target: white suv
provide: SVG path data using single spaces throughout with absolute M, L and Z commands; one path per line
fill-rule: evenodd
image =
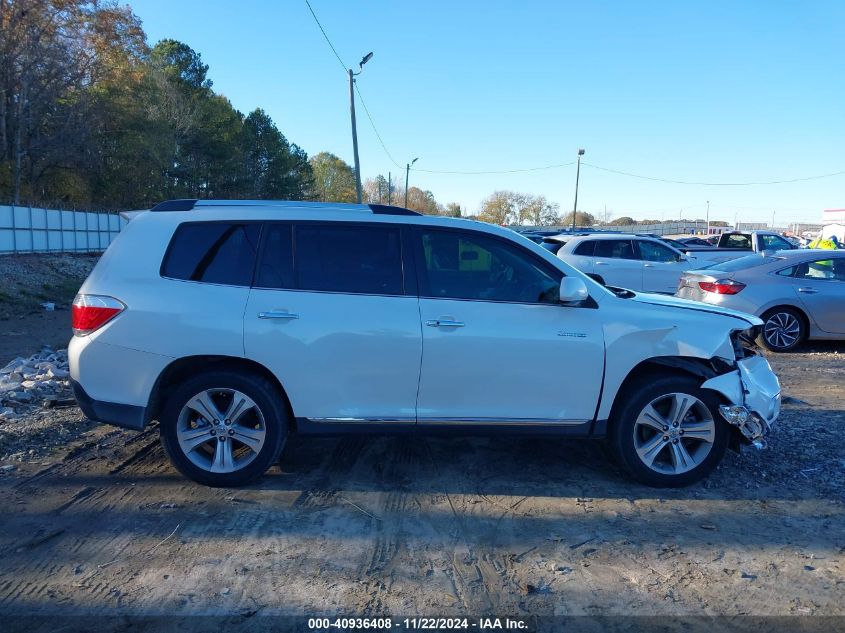
M 685 271 L 697 268 L 694 256 L 687 255 L 658 239 L 645 236 L 620 234 L 595 234 L 561 238 L 566 241 L 556 252 L 558 257 L 603 284 L 638 291 L 672 294 L 676 292 L 680 278 Z
M 757 317 L 674 298 L 608 290 L 543 249 L 505 229 L 477 222 L 421 215 L 396 207 L 261 201 L 176 200 L 137 215 L 103 255 L 74 302 L 70 365 L 77 400 L 89 418 L 138 430 L 158 419 L 163 444 L 175 466 L 191 479 L 213 486 L 240 485 L 263 474 L 278 458 L 289 434 L 433 432 L 513 432 L 609 439 L 624 466 L 641 482 L 661 486 L 682 486 L 702 478 L 717 465 L 728 445 L 760 444 L 779 411 L 780 387 L 766 360 L 749 347 L 762 323 Z

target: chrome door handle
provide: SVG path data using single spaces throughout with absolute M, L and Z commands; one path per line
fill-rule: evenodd
M 431 327 L 464 327 L 466 323 L 458 321 L 443 319 L 433 319 L 425 321 L 425 325 Z
M 654 266 L 654 264 L 652 264 L 646 263 L 648 264 L 644 264 L 644 268 L 653 268 Z
M 608 265 L 607 262 L 601 261 L 597 261 L 596 260 L 595 265 Z
M 808 294 L 814 294 L 818 291 L 812 288 L 798 288 L 798 292 Z
M 258 319 L 296 319 L 300 318 L 298 314 L 292 313 L 285 311 L 268 311 L 264 312 L 258 312 Z

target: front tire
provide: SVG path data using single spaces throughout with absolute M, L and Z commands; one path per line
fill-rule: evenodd
M 234 487 L 243 485 L 261 476 L 277 460 L 286 440 L 289 420 L 286 409 L 274 385 L 260 376 L 221 370 L 199 375 L 178 386 L 166 401 L 161 418 L 161 440 L 167 454 L 174 465 L 182 474 L 199 483 L 215 487 Z
M 807 333 L 807 328 L 803 317 L 796 309 L 784 306 L 771 309 L 761 317 L 764 322 L 759 339 L 760 344 L 767 349 L 774 352 L 788 352 L 793 350 L 805 340 Z
M 615 453 L 626 470 L 639 482 L 653 487 L 684 487 L 701 480 L 713 471 L 723 458 L 729 439 L 728 424 L 718 416 L 719 400 L 717 394 L 700 388 L 700 381 L 688 376 L 669 377 L 657 377 L 650 375 L 634 382 L 621 393 L 612 413 L 610 441 Z

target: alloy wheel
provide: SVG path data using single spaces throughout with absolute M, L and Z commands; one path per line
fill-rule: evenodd
M 633 429 L 635 450 L 642 463 L 655 472 L 674 475 L 687 472 L 700 465 L 711 452 L 716 436 L 715 422 L 712 413 L 706 404 L 694 396 L 683 393 L 671 393 L 657 397 L 644 407 L 637 418 Z
M 195 466 L 212 473 L 229 473 L 242 469 L 255 459 L 263 446 L 266 436 L 266 426 L 264 417 L 258 405 L 245 394 L 234 389 L 216 388 L 205 390 L 190 398 L 182 408 L 177 420 L 176 435 L 180 449 Z
M 771 346 L 779 348 L 788 348 L 794 345 L 797 341 L 800 335 L 801 326 L 796 317 L 792 314 L 785 312 L 777 312 L 769 317 L 764 326 L 763 334 L 766 340 Z

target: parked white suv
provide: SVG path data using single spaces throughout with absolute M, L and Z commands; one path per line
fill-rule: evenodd
M 619 234 L 596 234 L 565 238 L 565 243 L 556 251 L 559 258 L 603 284 L 638 291 L 674 294 L 681 276 L 686 270 L 701 267 L 689 260 L 695 260 L 694 256 L 685 254 L 659 239 L 644 236 Z
M 766 360 L 748 347 L 762 322 L 755 317 L 674 298 L 611 291 L 511 231 L 483 223 L 417 214 L 394 207 L 310 203 L 183 200 L 166 202 L 134 218 L 102 257 L 74 300 L 70 366 L 77 401 L 89 418 L 138 430 L 158 419 L 163 445 L 176 467 L 191 479 L 214 486 L 240 485 L 261 475 L 278 459 L 289 434 L 497 431 L 608 438 L 625 467 L 641 482 L 659 486 L 683 486 L 706 476 L 719 462 L 728 444 L 761 443 L 779 411 L 780 387 Z

